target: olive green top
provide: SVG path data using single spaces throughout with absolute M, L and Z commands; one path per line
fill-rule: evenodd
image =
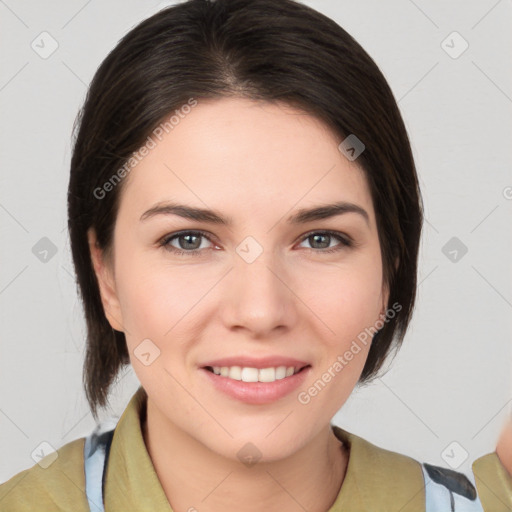
M 410 457 L 383 449 L 334 425 L 333 431 L 349 450 L 349 459 L 346 474 L 338 496 L 328 512 L 390 511 L 411 512 L 423 512 L 425 508 L 425 487 L 420 463 Z M 112 442 L 108 461 L 104 497 L 106 512 L 121 512 L 150 510 L 156 512 L 172 512 L 145 445 L 141 429 L 141 418 L 145 411 L 147 396 L 142 386 L 134 394 L 118 422 Z M 85 437 L 62 446 L 57 452 L 57 458 L 45 469 L 45 459 L 56 456 L 50 453 L 38 464 L 17 474 L 0 486 L 0 512 L 53 511 L 89 512 L 85 490 L 84 459 L 83 455 Z M 473 470 L 480 499 L 486 512 L 512 512 L 512 479 L 500 463 L 496 453 L 490 453 L 473 462 Z

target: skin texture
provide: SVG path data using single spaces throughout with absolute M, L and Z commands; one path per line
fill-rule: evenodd
M 497 446 L 496 451 L 499 458 L 502 464 L 512 478 L 512 418 L 510 415 L 502 430 Z
M 372 326 L 386 310 L 388 294 L 383 284 L 380 247 L 370 191 L 362 170 L 337 150 L 341 140 L 316 118 L 285 105 L 232 98 L 200 102 L 127 176 L 114 233 L 114 256 L 111 266 L 103 261 L 91 229 L 89 239 L 105 312 L 112 328 L 125 332 L 133 368 L 148 394 L 147 422 L 144 426 L 145 443 L 165 492 L 174 510 L 286 510 L 326 511 L 335 500 L 344 477 L 349 455 L 330 429 L 330 420 L 351 394 L 363 369 L 370 343 L 361 346 L 360 352 L 307 404 L 300 404 L 296 395 L 316 382 L 351 345 L 359 333 Z M 273 355 L 295 357 L 311 364 L 306 382 L 299 389 L 272 403 L 256 405 L 238 401 L 213 388 L 200 366 L 208 360 L 235 355 L 258 357 Z M 170 200 L 196 207 L 213 209 L 234 221 L 231 227 L 185 219 L 174 215 L 159 215 L 140 222 L 141 215 L 157 203 Z M 352 212 L 300 225 L 288 224 L 287 218 L 301 209 L 344 200 L 366 209 L 369 219 Z M 159 240 L 181 230 L 204 230 L 210 237 L 197 240 L 198 255 L 179 255 L 157 245 Z M 250 264 L 235 251 L 247 236 L 253 237 L 264 251 Z M 147 367 L 133 353 L 145 338 L 159 348 L 161 354 Z M 245 467 L 236 454 L 249 441 L 258 448 L 262 458 L 255 466 Z M 356 246 L 348 247 L 334 237 L 315 240 L 310 234 L 328 228 L 353 239 Z M 186 240 L 175 238 L 168 245 L 191 252 Z M 340 250 L 326 254 L 325 250 L 337 246 Z

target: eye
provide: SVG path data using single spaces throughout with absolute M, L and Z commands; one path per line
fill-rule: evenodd
M 202 243 L 203 239 L 213 243 L 210 237 L 207 233 L 200 231 L 183 231 L 168 235 L 161 240 L 158 244 L 163 247 L 168 251 L 178 255 L 191 255 L 196 256 L 200 255 L 204 249 L 209 249 Z M 302 237 L 301 243 L 307 241 L 312 244 L 311 251 L 323 253 L 333 253 L 347 247 L 352 247 L 354 243 L 351 238 L 344 234 L 332 231 L 315 231 L 309 233 Z M 332 247 L 331 245 L 332 240 L 340 242 Z
M 341 250 L 346 247 L 353 247 L 353 241 L 347 236 L 337 232 L 329 231 L 315 231 L 307 234 L 302 238 L 302 242 L 307 241 L 314 246 L 311 248 L 318 251 L 315 252 L 330 253 Z M 333 239 L 341 242 L 333 247 L 329 246 Z
M 209 236 L 205 233 L 201 231 L 182 231 L 184 232 L 175 233 L 164 237 L 158 244 L 169 251 L 179 255 L 200 255 L 201 251 L 206 248 L 202 243 L 202 239 L 205 239 L 211 242 Z M 172 242 L 176 242 L 178 246 L 172 245 Z

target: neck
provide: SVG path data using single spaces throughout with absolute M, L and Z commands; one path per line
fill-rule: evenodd
M 163 489 L 173 510 L 212 512 L 228 510 L 277 512 L 282 510 L 293 511 L 326 512 L 336 500 L 344 478 L 348 461 L 348 451 L 336 437 L 329 425 L 304 447 L 285 459 L 271 462 L 259 462 L 249 468 L 235 460 L 228 459 L 212 451 L 182 430 L 164 419 L 148 398 L 147 413 L 143 419 L 142 431 L 146 446 Z

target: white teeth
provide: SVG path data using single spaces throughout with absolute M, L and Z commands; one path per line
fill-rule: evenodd
M 241 367 L 237 366 L 232 366 L 234 367 L 230 367 L 229 370 L 228 377 L 235 380 L 242 380 L 242 371 Z
M 259 370 L 259 379 L 257 379 L 261 382 L 272 382 L 277 379 L 276 378 L 276 372 L 275 368 L 264 368 Z
M 276 367 L 271 367 L 259 369 L 250 367 L 242 367 L 238 366 L 226 367 L 216 367 L 218 366 L 212 368 L 213 372 L 218 375 L 232 379 L 247 382 L 265 382 L 267 383 L 286 378 L 291 376 L 298 372 L 300 368 L 282 366 Z
M 259 370 L 255 368 L 245 367 L 242 370 L 241 374 L 242 378 L 242 381 L 247 382 L 258 382 L 259 374 Z
M 281 366 L 276 368 L 276 379 L 282 379 L 286 377 L 286 368 L 285 366 Z

